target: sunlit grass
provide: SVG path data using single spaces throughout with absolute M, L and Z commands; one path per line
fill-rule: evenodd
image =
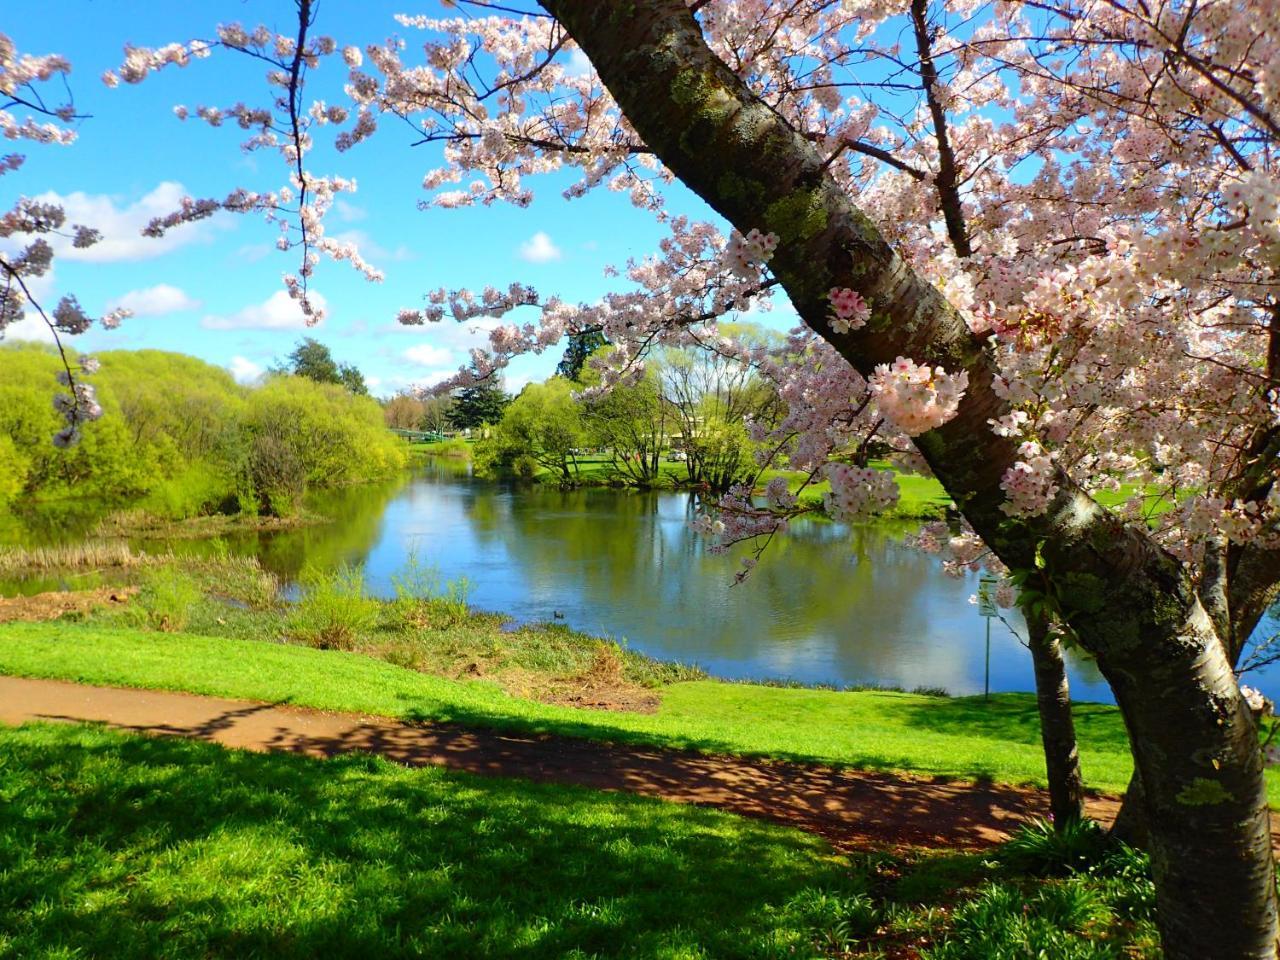
M 839 692 L 705 681 L 675 683 L 662 687 L 656 713 L 601 712 L 562 707 L 508 695 L 495 683 L 427 675 L 363 655 L 258 641 L 54 622 L 0 626 L 0 673 L 166 689 L 399 717 L 458 722 L 496 728 L 549 732 L 587 738 L 841 764 L 857 767 L 1020 783 L 1044 783 L 1043 762 L 1034 696 L 1001 693 L 990 698 L 949 698 L 884 691 Z M 1078 703 L 1076 710 L 1085 780 L 1095 788 L 1117 792 L 1126 785 L 1131 765 L 1123 723 L 1114 707 Z

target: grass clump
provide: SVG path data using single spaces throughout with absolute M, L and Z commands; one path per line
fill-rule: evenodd
M 1035 876 L 1061 876 L 1080 871 L 1101 860 L 1111 845 L 1111 841 L 1095 821 L 1088 819 L 1073 820 L 1057 827 L 1050 820 L 1038 819 L 1022 828 L 1002 849 L 1001 855 L 1004 862 L 1015 870 Z
M 393 613 L 405 625 L 416 628 L 449 627 L 462 623 L 471 616 L 468 600 L 471 585 L 465 577 L 442 583 L 438 569 L 421 562 L 415 553 L 411 552 L 400 572 L 390 577 L 394 592 Z
M 0 547 L 0 577 L 42 571 L 117 568 L 126 568 L 172 561 L 172 557 L 134 552 L 124 541 L 87 541 L 79 544 L 36 547 L 32 548 L 12 547 Z
M 203 600 L 203 595 L 194 578 L 174 566 L 163 566 L 148 571 L 143 578 L 135 600 L 127 612 L 134 620 L 154 630 L 172 632 L 185 630 L 190 624 L 193 611 Z
M 283 623 L 284 634 L 291 639 L 319 649 L 332 650 L 349 650 L 355 647 L 360 637 L 373 629 L 378 622 L 382 612 L 381 604 L 366 593 L 362 568 L 344 565 L 331 573 L 312 568 L 304 571 L 301 581 L 301 596 L 289 609 Z

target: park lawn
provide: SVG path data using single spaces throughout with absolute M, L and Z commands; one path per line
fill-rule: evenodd
M 395 765 L 374 757 L 352 754 L 328 760 L 230 750 L 198 741 L 135 735 L 82 725 L 31 724 L 0 731 L 0 958 L 392 958 L 396 957 L 677 958 L 921 956 L 938 960 L 972 960 L 1031 955 L 1115 960 L 1158 957 L 1149 872 L 1142 856 L 1105 845 L 1096 829 L 1083 829 L 1066 845 L 1033 828 L 997 852 L 837 855 L 819 838 L 723 812 L 615 793 Z
M 860 892 L 847 863 L 814 836 L 715 811 L 612 793 L 398 766 L 366 755 L 323 760 L 236 751 L 194 741 L 124 735 L 96 727 L 35 724 L 0 730 L 0 861 L 5 864 L 0 904 L 0 957 L 300 957 L 740 957 L 807 949 L 815 937 L 811 901 L 817 893 L 843 899 Z
M 898 471 L 892 464 L 884 460 L 871 460 L 868 465 L 879 470 L 890 470 L 895 472 L 900 495 L 898 504 L 884 515 L 891 517 L 941 519 L 953 501 L 936 478 Z M 777 469 L 765 470 L 760 479 L 761 488 L 776 476 L 787 480 L 790 491 L 796 493 L 808 475 L 802 472 Z M 803 503 L 821 503 L 824 496 L 831 489 L 827 480 L 819 480 L 805 486 L 799 497 Z
M 0 673 L 172 690 L 418 720 L 431 720 L 729 754 L 756 755 L 932 776 L 991 779 L 998 782 L 1044 784 L 1043 764 L 1034 696 L 1027 694 L 998 694 L 988 702 L 976 697 L 953 698 L 885 691 L 837 691 L 775 687 L 708 680 L 673 683 L 659 687 L 660 704 L 654 713 L 583 710 L 514 697 L 486 680 L 455 680 L 414 671 L 365 655 L 248 639 L 158 632 L 88 623 L 49 622 L 0 625 Z M 1131 765 L 1124 728 L 1114 707 L 1080 703 L 1075 707 L 1085 780 L 1096 789 L 1118 793 L 1126 785 Z

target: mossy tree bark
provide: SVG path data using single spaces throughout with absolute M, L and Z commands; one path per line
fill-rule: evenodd
M 1065 475 L 1058 476 L 1060 492 L 1043 516 L 1012 522 L 1002 511 L 1001 475 L 1017 459 L 1014 441 L 992 435 L 987 422 L 1007 411 L 991 387 L 997 369 L 984 344 L 938 292 L 914 273 L 831 176 L 813 144 L 764 103 L 709 49 L 686 0 L 540 0 L 583 49 L 634 128 L 672 172 L 740 230 L 772 230 L 781 240 L 771 266 L 805 323 L 822 334 L 864 375 L 900 355 L 968 374 L 970 387 L 953 421 L 916 439 L 916 445 L 971 524 L 1002 560 L 1015 570 L 1040 565 L 1063 602 L 1064 616 L 1083 646 L 1095 655 L 1123 713 L 1143 783 L 1162 939 L 1169 958 L 1276 958 L 1277 920 L 1275 880 L 1261 758 L 1254 722 L 1240 694 L 1222 643 L 1187 571 L 1146 534 L 1101 508 Z M 840 335 L 829 328 L 827 290 L 845 286 L 861 292 L 874 311 L 865 328 Z

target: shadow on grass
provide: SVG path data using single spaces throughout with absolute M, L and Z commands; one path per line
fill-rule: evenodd
M 938 733 L 952 733 L 1036 746 L 1040 746 L 1040 723 L 1035 699 L 1022 694 L 993 694 L 988 701 L 979 696 L 938 699 L 927 704 L 905 703 L 896 709 L 896 714 L 904 723 Z M 1089 748 L 1127 754 L 1129 749 L 1128 738 L 1120 715 L 1115 707 L 1094 703 L 1075 703 L 1072 710 L 1078 739 Z
M 707 811 L 592 791 L 429 770 L 405 770 L 367 756 L 348 755 L 323 763 L 296 757 L 229 751 L 186 739 L 129 736 L 96 728 L 33 725 L 0 731 L 0 858 L 6 874 L 0 893 L 0 955 L 136 957 L 393 957 L 738 956 L 806 951 L 810 934 L 788 913 L 787 904 L 808 887 L 853 893 L 847 867 L 814 838 Z
M 1044 798 L 1027 791 L 991 783 L 940 783 L 868 771 L 853 773 L 826 768 L 649 746 L 621 745 L 587 739 L 488 728 L 474 716 L 466 726 L 439 722 L 420 725 L 276 709 L 271 705 L 244 705 L 164 693 L 143 703 L 119 704 L 108 694 L 102 703 L 74 711 L 41 712 L 30 706 L 27 716 L 44 720 L 105 721 L 131 732 L 174 735 L 237 746 L 331 758 L 357 753 L 372 754 L 409 766 L 443 766 L 458 771 L 641 794 L 693 805 L 713 807 L 801 828 L 824 837 L 846 849 L 913 846 L 984 847 L 1000 840 L 1020 822 L 1044 812 Z

